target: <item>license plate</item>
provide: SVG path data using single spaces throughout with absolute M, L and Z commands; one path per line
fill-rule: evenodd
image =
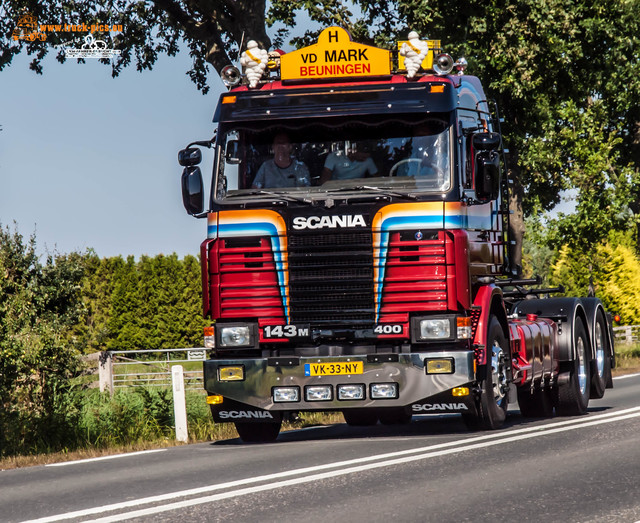
M 305 364 L 305 376 L 327 376 L 340 375 L 363 374 L 363 364 L 362 360 L 357 362 L 338 362 Z

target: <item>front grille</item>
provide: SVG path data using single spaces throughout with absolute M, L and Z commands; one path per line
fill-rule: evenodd
M 319 326 L 327 325 L 364 324 L 372 324 L 374 319 L 373 260 L 372 237 L 370 232 L 345 232 L 333 233 L 325 231 L 317 234 L 292 234 L 288 239 L 289 284 L 291 319 L 291 323 L 308 323 Z

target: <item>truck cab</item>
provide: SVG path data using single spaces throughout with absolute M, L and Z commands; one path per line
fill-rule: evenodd
M 507 184 L 502 171 L 502 144 L 498 120 L 477 78 L 464 74 L 465 61 L 455 62 L 439 49 L 439 41 L 429 41 L 429 52 L 422 63 L 422 74 L 410 76 L 388 51 L 353 43 L 346 30 L 335 27 L 325 29 L 314 46 L 280 56 L 280 66 L 254 87 L 242 84 L 221 95 L 215 114 L 214 165 L 208 209 L 203 213 L 203 185 L 198 150 L 191 146 L 181 152 L 183 199 L 188 213 L 208 219 L 207 239 L 201 245 L 204 314 L 213 320 L 204 337 L 211 356 L 204 364 L 206 389 L 215 421 L 234 421 L 242 439 L 264 441 L 276 437 L 283 417 L 299 411 L 340 410 L 351 425 L 407 422 L 414 413 L 460 412 L 469 425 L 497 428 L 504 420 L 514 378 L 513 365 L 527 366 L 512 356 L 520 350 L 510 338 L 513 333 L 499 280 L 513 277 L 507 254 Z M 547 348 L 554 346 L 558 335 L 556 322 L 547 319 L 535 328 Z M 559 362 L 550 357 L 548 375 L 558 375 Z

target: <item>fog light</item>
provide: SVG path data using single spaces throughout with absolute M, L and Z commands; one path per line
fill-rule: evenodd
M 299 387 L 274 387 L 272 393 L 273 391 L 273 402 L 298 402 L 300 399 L 300 391 Z
M 206 399 L 206 403 L 211 405 L 215 405 L 222 404 L 223 402 L 223 396 L 217 395 L 208 395 Z
M 233 326 L 229 327 L 219 327 L 220 331 L 220 347 L 235 347 L 250 346 L 251 344 L 250 330 L 248 326 Z
M 313 401 L 329 401 L 333 399 L 333 393 L 331 385 L 323 385 L 321 386 L 309 386 L 305 387 L 305 400 L 310 402 Z
M 425 369 L 427 374 L 449 374 L 454 372 L 454 363 L 452 359 L 425 359 Z
M 218 367 L 218 377 L 219 381 L 244 381 L 244 366 L 226 366 L 224 367 Z
M 452 389 L 452 395 L 455 397 L 467 396 L 471 393 L 468 387 L 457 387 Z
M 362 384 L 355 385 L 338 385 L 337 390 L 338 400 L 363 400 L 365 396 L 365 386 Z
M 420 339 L 445 339 L 451 337 L 451 322 L 449 318 L 440 318 L 438 319 L 425 319 L 420 321 Z
M 371 384 L 370 389 L 370 399 L 396 399 L 398 396 L 398 383 L 381 383 L 379 384 Z

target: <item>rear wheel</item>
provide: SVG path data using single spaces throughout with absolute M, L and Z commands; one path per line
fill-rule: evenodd
M 343 415 L 346 423 L 351 426 L 368 426 L 375 425 L 378 420 L 378 415 L 374 410 L 370 409 L 348 409 L 343 411 Z
M 266 443 L 275 441 L 279 434 L 281 426 L 281 422 L 249 423 L 235 422 L 235 427 L 242 441 L 247 442 L 251 442 Z
M 570 364 L 570 374 L 568 382 L 558 385 L 557 409 L 558 415 L 581 415 L 586 413 L 588 405 L 590 392 L 590 378 L 588 354 L 588 340 L 585 328 L 582 321 L 578 319 L 573 334 L 574 359 Z
M 590 398 L 598 399 L 603 397 L 605 392 L 606 386 L 611 377 L 611 370 L 610 351 L 606 333 L 608 327 L 602 310 L 598 310 L 594 327 L 594 344 L 595 360 L 592 368 L 593 374 L 591 381 Z

